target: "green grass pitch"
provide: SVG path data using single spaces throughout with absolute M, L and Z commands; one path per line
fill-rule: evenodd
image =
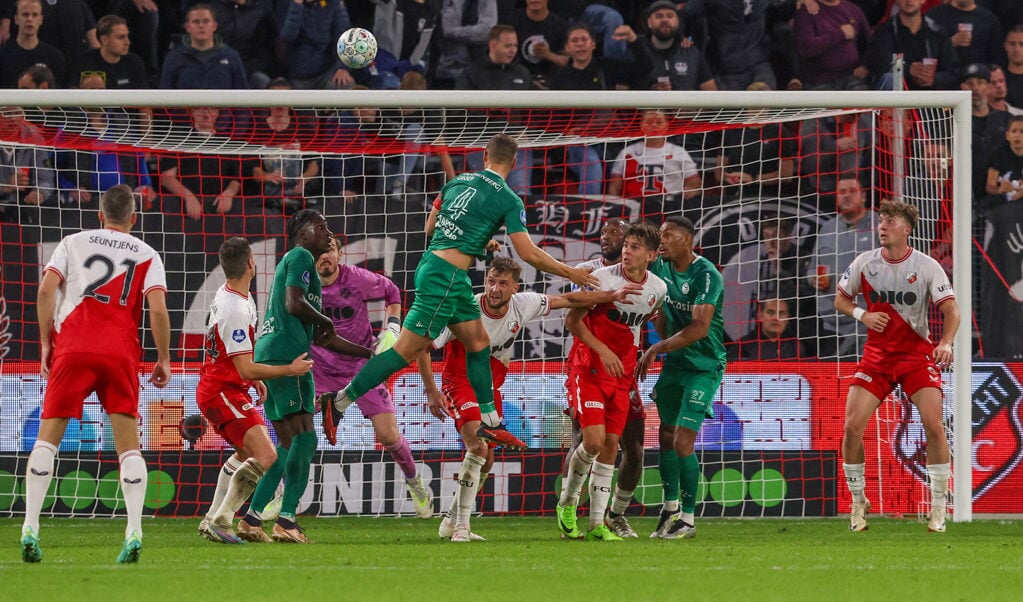
M 457 545 L 437 538 L 438 519 L 344 517 L 300 519 L 313 545 L 251 544 L 228 546 L 207 542 L 196 533 L 197 519 L 146 519 L 144 547 L 139 565 L 118 565 L 114 562 L 123 538 L 123 520 L 44 519 L 42 526 L 43 563 L 28 565 L 19 558 L 20 519 L 0 519 L 0 540 L 7 551 L 0 555 L 0 598 L 7 600 L 125 600 L 302 601 L 401 600 L 628 601 L 893 600 L 897 601 L 984 600 L 1023 600 L 1023 521 L 980 520 L 969 524 L 950 523 L 946 534 L 927 533 L 925 525 L 915 520 L 871 517 L 871 529 L 864 533 L 849 533 L 844 519 L 779 520 L 775 519 L 700 519 L 695 540 L 665 541 L 647 539 L 655 521 L 651 518 L 632 519 L 641 539 L 615 543 L 559 541 L 553 518 L 484 517 L 473 520 L 474 530 L 488 537 L 488 541 Z

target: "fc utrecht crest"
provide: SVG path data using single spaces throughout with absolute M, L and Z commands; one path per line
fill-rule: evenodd
M 917 280 L 918 276 L 918 274 L 914 271 L 906 275 L 906 279 L 907 283 L 912 284 Z
M 656 295 L 654 294 L 649 294 L 647 297 L 647 302 L 649 307 L 653 307 L 655 305 L 656 301 Z
M 513 334 L 517 334 L 521 327 L 520 322 L 516 321 L 511 321 L 508 325 L 508 331 Z

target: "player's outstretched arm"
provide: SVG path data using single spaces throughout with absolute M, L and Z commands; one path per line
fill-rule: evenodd
M 656 356 L 684 348 L 706 337 L 709 331 L 716 307 L 711 304 L 700 304 L 694 306 L 692 312 L 692 321 L 681 330 L 669 337 L 662 340 L 648 348 L 643 354 L 637 364 L 636 375 L 641 380 L 645 379 L 650 366 Z
M 588 327 L 583 319 L 589 313 L 589 308 L 585 307 L 572 308 L 566 316 L 565 324 L 571 333 L 580 341 L 585 344 L 598 354 L 608 374 L 613 377 L 619 377 L 624 376 L 624 367 L 620 358 L 605 344 L 596 337 Z
M 363 358 L 369 358 L 373 356 L 373 350 L 350 341 L 336 334 L 333 330 L 332 324 L 330 331 L 319 331 L 321 334 L 314 339 L 314 343 L 322 347 L 326 348 L 339 354 Z
M 56 302 L 56 294 L 59 288 L 61 280 L 57 273 L 46 269 L 37 291 L 37 316 L 40 334 L 41 360 L 40 373 L 43 378 L 48 378 L 50 366 L 52 359 L 52 342 L 53 320 Z
M 258 381 L 293 376 L 302 376 L 311 370 L 314 362 L 308 358 L 308 353 L 304 353 L 287 365 L 270 365 L 254 362 L 252 353 L 242 353 L 231 357 L 233 362 L 240 376 L 244 379 Z
M 620 289 L 612 291 L 602 291 L 582 290 L 569 292 L 563 295 L 550 297 L 550 306 L 552 310 L 564 308 L 589 307 L 606 303 L 623 302 L 629 297 L 642 292 L 642 285 L 635 283 L 630 283 Z
M 521 259 L 538 270 L 567 278 L 581 288 L 599 288 L 599 280 L 584 269 L 571 267 L 556 260 L 543 250 L 536 246 L 527 232 L 516 232 L 509 235 L 513 247 Z
M 163 388 L 169 383 L 171 375 L 169 346 L 170 342 L 170 318 L 166 303 L 166 291 L 161 288 L 155 288 L 146 293 L 146 303 L 148 307 L 149 323 L 157 350 L 158 358 L 149 381 L 158 388 Z
M 952 342 L 960 324 L 960 311 L 957 303 L 955 299 L 947 299 L 941 303 L 939 307 L 943 314 L 943 325 L 942 336 L 934 352 L 934 360 L 938 367 L 944 369 L 951 365 L 952 361 Z

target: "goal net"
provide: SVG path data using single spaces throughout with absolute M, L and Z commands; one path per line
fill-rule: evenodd
M 139 191 L 139 221 L 133 232 L 161 252 L 167 269 L 175 377 L 165 390 L 142 385 L 140 433 L 150 472 L 147 510 L 158 515 L 194 516 L 205 511 L 229 445 L 196 420 L 195 391 L 209 305 L 223 278 L 216 249 L 229 235 L 249 238 L 257 259 L 253 292 L 261 316 L 274 269 L 286 250 L 287 216 L 304 206 L 320 210 L 342 240 L 343 262 L 388 275 L 401 289 L 406 310 L 414 294 L 413 272 L 426 247 L 425 217 L 442 184 L 455 173 L 482 168 L 482 149 L 493 133 L 508 132 L 521 143 L 517 164 L 507 182 L 524 198 L 530 235 L 542 249 L 570 264 L 602 257 L 601 228 L 611 218 L 658 223 L 667 215 L 687 215 L 696 225 L 698 251 L 719 266 L 725 281 L 725 325 L 730 361 L 713 409 L 696 442 L 703 472 L 697 513 L 704 516 L 827 516 L 849 511 L 840 452 L 846 390 L 865 337 L 862 325 L 838 316 L 832 306 L 837 280 L 854 255 L 876 246 L 876 209 L 882 199 L 903 199 L 921 210 L 911 245 L 939 260 L 952 276 L 963 313 L 953 370 L 944 376 L 946 424 L 954 446 L 954 518 L 970 521 L 973 497 L 989 475 L 971 476 L 971 398 L 983 386 L 971 382 L 969 101 L 963 93 L 526 93 L 354 92 L 0 91 L 0 165 L 3 262 L 0 323 L 0 513 L 21 513 L 25 462 L 38 430 L 42 392 L 34 301 L 40 273 L 61 236 L 97 225 L 98 194 L 118 182 Z M 531 446 L 525 453 L 500 452 L 477 504 L 482 512 L 529 514 L 550 512 L 571 429 L 565 413 L 564 364 L 570 342 L 560 310 L 521 327 L 503 396 L 508 428 Z M 353 408 L 344 415 L 335 449 L 323 437 L 300 511 L 319 514 L 411 514 L 402 475 L 378 442 L 369 420 Z M 927 501 L 923 429 L 910 404 L 896 391 L 884 403 L 866 433 L 868 494 L 876 511 L 892 514 L 918 513 Z M 108 516 L 121 511 L 110 426 L 93 396 L 63 438 L 48 513 Z M 463 446 L 450 421 L 441 424 L 428 413 L 419 373 L 409 368 L 389 381 L 397 421 L 442 512 L 453 494 Z M 645 466 L 630 513 L 656 512 L 662 500 L 657 461 L 657 412 L 649 396 L 657 370 L 640 387 L 645 407 Z M 569 290 L 569 283 L 523 266 L 521 289 L 556 295 Z M 1018 512 L 1019 497 L 1006 496 L 987 511 Z M 145 360 L 155 360 L 153 342 L 145 330 Z M 931 336 L 940 336 L 941 316 L 934 315 Z M 383 304 L 374 303 L 370 315 L 379 324 Z M 485 261 L 470 272 L 480 285 Z M 443 372 L 443 356 L 436 353 L 434 372 Z

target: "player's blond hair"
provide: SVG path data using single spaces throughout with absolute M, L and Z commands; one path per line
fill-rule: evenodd
M 130 224 L 132 215 L 135 210 L 135 193 L 128 185 L 118 184 L 103 192 L 100 201 L 100 208 L 106 221 L 114 224 L 123 225 Z
M 510 136 L 506 134 L 495 134 L 488 142 L 486 149 L 488 160 L 494 163 L 502 165 L 512 165 L 515 159 L 518 148 L 517 142 Z
M 904 219 L 910 227 L 911 230 L 915 230 L 916 225 L 919 218 L 919 211 L 917 207 L 904 202 L 891 200 L 885 200 L 881 202 L 879 209 L 879 214 L 883 216 L 896 217 L 900 217 Z

